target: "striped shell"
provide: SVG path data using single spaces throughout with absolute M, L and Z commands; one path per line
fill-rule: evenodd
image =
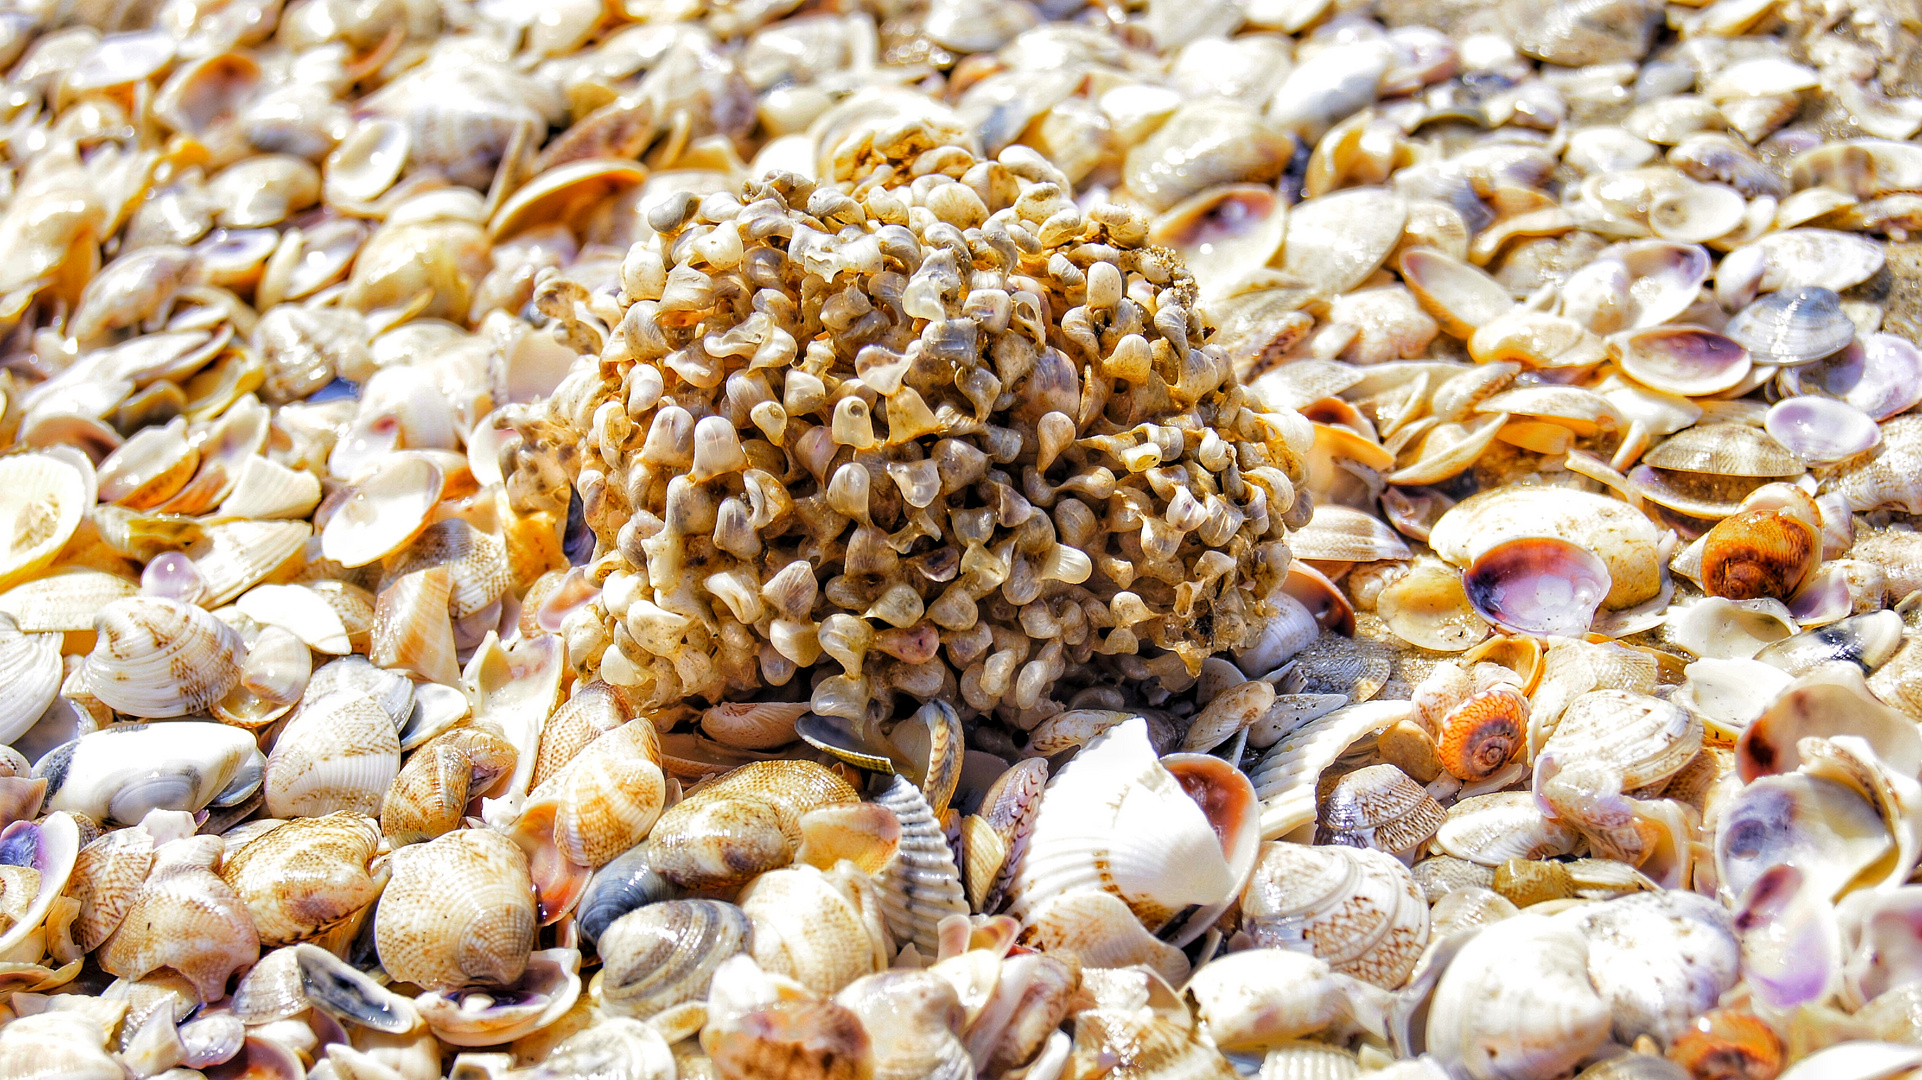
M 754 930 L 746 914 L 733 904 L 704 899 L 676 899 L 650 904 L 625 914 L 606 927 L 597 944 L 604 969 L 596 979 L 603 1009 L 614 1015 L 645 1019 L 684 1003 L 705 1001 L 715 969 L 727 958 L 750 950 Z
M 1412 851 L 1434 834 L 1446 817 L 1446 812 L 1427 790 L 1393 765 L 1385 764 L 1366 767 L 1340 777 L 1324 801 L 1317 842 L 1369 848 L 1393 854 Z
M 949 915 L 968 915 L 969 907 L 955 862 L 938 819 L 917 787 L 898 775 L 875 801 L 893 811 L 900 823 L 900 840 L 896 852 L 879 876 L 883 910 L 889 930 L 898 944 L 913 943 L 923 956 L 939 955 L 938 924 Z
M 338 691 L 307 700 L 282 730 L 267 761 L 265 787 L 268 813 L 277 817 L 316 816 L 339 810 L 351 810 L 378 817 L 384 795 L 400 769 L 400 747 L 393 721 L 372 697 L 352 691 Z
M 1391 855 L 1369 849 L 1273 842 L 1262 845 L 1260 861 L 1242 896 L 1242 908 L 1250 933 L 1260 948 L 1305 941 L 1312 953 L 1338 971 L 1391 990 L 1405 982 L 1428 942 L 1429 905 L 1406 867 Z
M 238 633 L 204 609 L 176 601 L 144 596 L 115 601 L 100 611 L 94 625 L 99 637 L 83 666 L 88 689 L 111 709 L 134 716 L 164 718 L 200 712 L 223 698 L 240 679 L 245 647 Z

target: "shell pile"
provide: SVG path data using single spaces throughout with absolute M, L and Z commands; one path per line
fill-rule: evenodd
M 1229 1080 L 1883 1080 L 1922 1067 L 1922 240 L 1922 19 L 1913 0 L 918 0 L 825 4 L 655 0 L 26 0 L 0 8 L 0 1080 Z

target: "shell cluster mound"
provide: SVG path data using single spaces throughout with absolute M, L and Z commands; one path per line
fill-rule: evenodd
M 536 296 L 568 337 L 596 345 L 523 428 L 519 453 L 566 460 L 597 548 L 588 576 L 603 589 L 608 647 L 582 664 L 650 709 L 691 698 L 713 704 L 801 681 L 816 714 L 890 721 L 901 699 L 949 701 L 1030 728 L 1086 686 L 1198 671 L 1204 657 L 1249 646 L 1271 612 L 1266 597 L 1287 569 L 1286 523 L 1306 521 L 1303 468 L 1279 418 L 1247 393 L 1196 311 L 1194 278 L 1170 250 L 1147 245 L 1146 218 L 1120 205 L 1080 210 L 1064 175 L 1030 152 L 983 161 L 926 121 L 864 130 L 832 150 L 838 183 L 777 174 L 734 193 L 672 199 L 649 213 L 655 235 L 625 255 L 619 309 L 598 313 L 561 290 Z M 509 490 L 532 505 L 554 497 L 534 463 L 509 477 Z

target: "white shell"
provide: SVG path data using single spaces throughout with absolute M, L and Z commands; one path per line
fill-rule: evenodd
M 266 765 L 266 807 L 272 817 L 316 816 L 339 810 L 350 810 L 378 817 L 385 792 L 399 771 L 400 749 L 394 721 L 372 697 L 351 691 L 339 691 L 315 697 L 311 694 L 281 732 Z
M 1409 701 L 1370 701 L 1344 707 L 1301 725 L 1274 745 L 1249 775 L 1262 802 L 1261 833 L 1263 840 L 1277 840 L 1316 820 L 1316 784 L 1321 773 L 1354 744 L 1414 715 Z
M 161 718 L 179 716 L 202 710 L 224 697 L 239 680 L 245 649 L 239 633 L 204 609 L 166 599 L 142 596 L 115 601 L 100 611 L 94 625 L 99 639 L 82 667 L 88 690 L 109 707 L 132 716 Z
M 1199 1017 L 1216 1043 L 1226 1049 L 1262 1048 L 1319 1032 L 1344 1018 L 1380 1035 L 1388 996 L 1377 988 L 1332 971 L 1327 962 L 1294 950 L 1270 948 L 1233 952 L 1203 965 L 1186 987 L 1194 996 Z
M 208 722 L 185 721 L 154 724 L 118 725 L 96 731 L 49 751 L 34 767 L 34 777 L 47 779 L 46 807 L 80 813 L 100 822 L 137 823 L 153 808 L 197 812 L 234 783 L 257 750 L 251 734 L 239 728 Z
M 1627 1046 L 1644 1033 L 1669 1046 L 1696 1016 L 1717 1004 L 1720 995 L 1736 983 L 1742 956 L 1729 913 L 1718 902 L 1681 889 L 1637 894 L 1569 911 L 1568 916 L 1588 941 L 1588 970 L 1591 981 L 1613 1010 L 1615 1039 Z
M 1160 764 L 1148 742 L 1146 721 L 1135 717 L 1099 735 L 1054 776 L 1044 790 L 1023 860 L 1009 887 L 1010 914 L 1023 919 L 1042 901 L 1080 888 L 1097 887 L 1125 900 L 1145 926 L 1156 929 L 1187 907 L 1215 905 L 1239 886 L 1209 821 L 1171 773 Z
M 1436 986 L 1426 1028 L 1427 1050 L 1448 1067 L 1476 1080 L 1527 1080 L 1564 1075 L 1609 1038 L 1611 1010 L 1591 985 L 1588 974 L 1589 946 L 1580 932 L 1571 925 L 1548 917 L 1522 913 L 1474 935 L 1452 959 Z
M 340 504 L 321 531 L 322 554 L 348 568 L 367 565 L 403 547 L 428 525 L 428 513 L 439 499 L 443 481 L 439 466 L 419 455 L 397 455 L 384 460 L 353 485 L 354 491 Z
M 54 633 L 22 634 L 12 616 L 0 614 L 0 743 L 10 744 L 29 729 L 54 701 L 64 677 L 61 657 L 62 635 Z
M 237 598 L 235 606 L 258 623 L 286 629 L 315 651 L 333 655 L 344 655 L 351 651 L 348 632 L 338 612 L 318 594 L 300 585 L 259 585 Z

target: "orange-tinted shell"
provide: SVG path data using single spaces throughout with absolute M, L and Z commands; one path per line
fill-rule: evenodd
M 1821 536 L 1805 521 L 1776 509 L 1743 511 L 1724 519 L 1712 528 L 1702 544 L 1702 583 L 1707 592 L 1736 601 L 1770 597 L 1785 600 L 1801 588 L 1821 560 Z
M 1667 1053 L 1669 1059 L 1684 1068 L 1694 1080 L 1773 1080 L 1781 1071 L 1785 1055 L 1782 1040 L 1767 1024 L 1750 1014 L 1731 1009 L 1715 1009 L 1701 1015 L 1670 1046 Z
M 1436 751 L 1443 768 L 1457 778 L 1470 782 L 1486 779 L 1504 766 L 1522 742 L 1526 730 L 1529 705 L 1527 697 L 1511 686 L 1500 685 L 1472 695 L 1450 710 L 1442 719 L 1436 739 Z

